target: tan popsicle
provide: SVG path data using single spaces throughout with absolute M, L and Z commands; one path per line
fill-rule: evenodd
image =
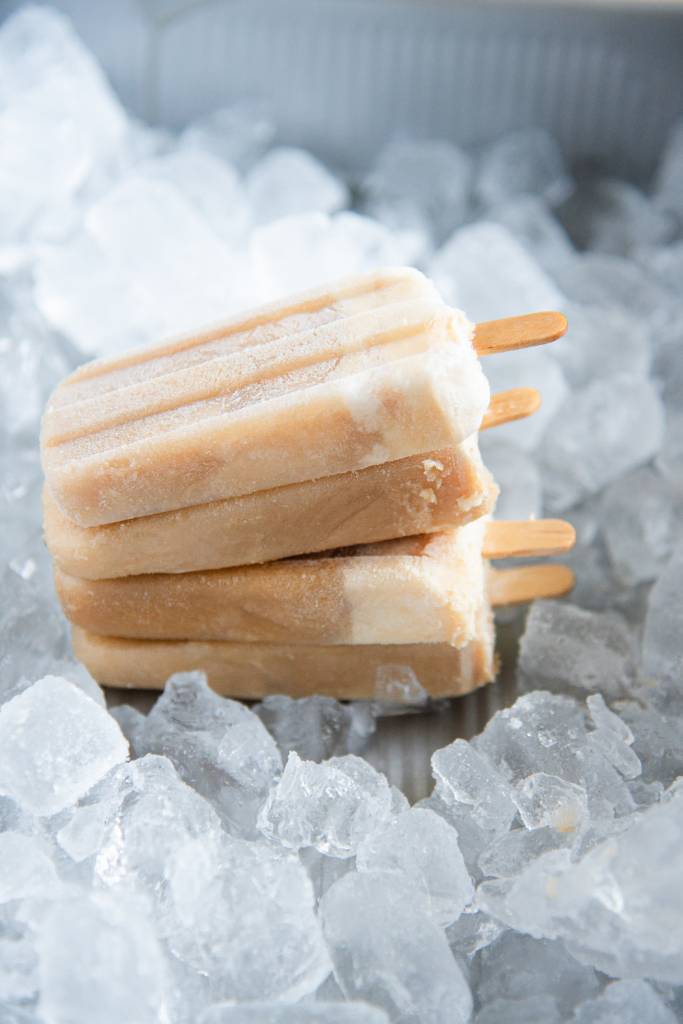
M 462 314 L 445 307 L 429 283 L 416 271 L 398 270 L 370 276 L 318 293 L 237 319 L 216 332 L 83 368 L 62 384 L 49 401 L 42 425 L 42 458 L 48 486 L 64 513 L 81 525 L 92 526 L 149 515 L 351 471 L 458 444 L 477 431 L 488 403 L 488 386 L 472 345 L 473 328 Z
M 315 693 L 346 699 L 412 700 L 419 686 L 434 698 L 464 695 L 492 680 L 496 673 L 492 616 L 483 607 L 470 640 L 461 649 L 445 643 L 334 645 L 261 644 L 211 641 L 127 639 L 99 636 L 75 626 L 71 634 L 74 652 L 101 685 L 145 689 L 162 689 L 170 674 L 197 669 L 206 672 L 210 686 L 223 695 L 246 699 L 259 699 L 274 692 L 301 698 Z M 571 571 L 563 565 L 539 565 L 490 572 L 489 581 L 497 605 L 564 595 L 574 583 Z
M 525 523 L 488 523 L 482 519 L 461 528 L 261 565 L 181 574 L 159 574 L 107 580 L 84 580 L 56 570 L 55 579 L 62 606 L 71 622 L 95 634 L 141 639 L 208 640 L 271 644 L 362 645 L 410 643 L 444 643 L 460 648 L 476 637 L 478 616 L 489 605 L 487 557 L 565 552 L 572 545 L 575 533 L 569 524 L 553 520 Z M 494 572 L 493 593 L 507 602 L 528 599 L 523 569 L 515 571 L 522 580 L 521 594 L 502 594 Z M 509 572 L 502 575 L 502 580 L 511 580 Z

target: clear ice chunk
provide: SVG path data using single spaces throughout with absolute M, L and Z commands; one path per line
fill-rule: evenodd
M 46 676 L 2 706 L 0 710 L 0 793 L 9 796 L 30 812 L 40 816 L 50 816 L 72 805 L 103 777 L 109 769 L 125 760 L 128 755 L 128 745 L 115 721 L 99 706 L 74 685 L 58 677 Z
M 456 831 L 442 818 L 428 809 L 415 808 L 406 811 L 362 841 L 357 851 L 356 862 L 359 871 L 401 871 L 412 884 L 426 894 L 430 912 L 438 923 L 447 926 L 457 919 L 472 899 L 474 889 L 459 847 Z
M 570 385 L 574 389 L 584 387 L 597 378 L 610 378 L 619 373 L 646 377 L 650 368 L 653 348 L 652 334 L 647 324 L 617 309 L 603 308 L 574 304 L 565 310 L 570 326 L 567 334 L 552 345 L 552 355 L 560 364 Z
M 323 929 L 333 963 L 336 978 L 347 998 L 364 999 L 385 1009 L 392 1019 L 410 1021 L 416 1024 L 441 1024 L 445 1020 L 458 1024 L 468 1022 L 472 1009 L 472 999 L 468 985 L 448 946 L 444 933 L 428 914 L 418 890 L 412 888 L 401 874 L 374 871 L 361 873 L 351 872 L 331 887 L 321 902 Z
M 173 762 L 181 778 L 210 801 L 229 830 L 242 835 L 253 835 L 256 817 L 271 786 L 282 770 L 282 760 L 275 742 L 257 716 L 242 703 L 221 697 L 210 689 L 203 673 L 180 673 L 169 680 L 162 694 L 145 719 L 138 742 L 139 752 L 164 755 Z
M 166 181 L 179 190 L 204 218 L 216 233 L 230 242 L 237 243 L 243 241 L 250 222 L 250 212 L 245 192 L 237 173 L 229 164 L 199 147 L 185 146 L 145 162 L 138 166 L 139 173 L 154 180 Z
M 482 908 L 512 928 L 540 937 L 563 939 L 571 953 L 582 962 L 614 977 L 653 979 L 680 985 L 683 979 L 683 909 L 677 862 L 683 827 L 683 794 L 674 787 L 659 804 L 626 818 L 620 830 L 595 846 L 577 862 L 565 850 L 547 853 L 530 863 L 517 878 L 484 882 L 478 889 L 478 903 Z
M 600 994 L 578 1006 L 572 1018 L 572 1024 L 642 1024 L 646 1021 L 650 1024 L 676 1024 L 678 1018 L 672 1009 L 668 1007 L 654 987 L 643 979 L 612 981 Z
M 346 205 L 348 197 L 346 186 L 329 171 L 311 154 L 306 151 L 290 147 L 280 147 L 270 151 L 251 169 L 246 180 L 246 189 L 255 223 L 265 224 L 281 218 L 313 211 L 331 214 Z
M 215 231 L 185 196 L 167 181 L 152 180 L 139 173 L 129 175 L 89 208 L 80 231 L 61 246 L 44 246 L 35 265 L 37 302 L 46 319 L 87 353 L 111 353 L 146 342 L 194 330 L 227 316 L 238 307 L 248 304 L 252 294 L 247 265 Z M 81 284 L 86 275 L 90 286 L 85 291 Z
M 140 1024 L 156 1024 L 168 1010 L 165 992 L 165 968 L 163 955 L 152 924 L 141 907 L 105 893 L 87 893 L 83 892 L 52 905 L 41 924 L 38 937 L 39 967 L 41 990 L 39 1006 L 41 1018 L 50 1024 L 120 1024 L 124 1021 Z
M 251 235 L 249 251 L 256 289 L 261 299 L 273 299 L 308 289 L 343 276 L 373 270 L 382 265 L 411 264 L 416 251 L 414 235 L 409 232 L 395 232 L 371 218 L 353 212 L 345 211 L 331 217 L 319 212 L 294 215 L 257 228 Z
M 573 183 L 558 143 L 549 133 L 541 129 L 528 129 L 507 135 L 494 143 L 483 153 L 478 171 L 476 185 L 477 196 L 483 205 L 494 205 L 507 199 L 522 195 L 542 197 L 551 204 L 558 204 L 572 191 Z
M 274 138 L 276 128 L 261 104 L 255 101 L 241 100 L 227 107 L 222 107 L 191 122 L 180 135 L 180 144 L 207 150 L 222 160 L 234 166 L 242 173 L 247 172 L 262 155 Z
M 526 451 L 530 451 L 538 447 L 557 413 L 570 395 L 561 365 L 550 355 L 538 348 L 525 351 L 501 354 L 486 362 L 484 368 L 493 393 L 515 388 L 533 386 L 541 393 L 542 403 L 537 412 L 529 418 L 499 426 L 495 431 L 495 443 L 504 442 L 511 443 Z
M 19 899 L 52 899 L 59 893 L 60 885 L 54 863 L 44 842 L 37 836 L 26 835 L 20 832 L 5 831 L 0 833 L 0 904 Z
M 640 246 L 661 244 L 669 240 L 675 232 L 675 220 L 668 212 L 633 185 L 624 181 L 608 178 L 602 178 L 583 183 L 561 209 L 561 219 L 578 248 L 619 256 L 629 255 Z
M 642 648 L 643 669 L 647 675 L 674 690 L 680 688 L 683 671 L 683 632 L 680 625 L 683 620 L 683 546 L 679 546 L 650 592 L 644 628 Z
M 531 997 L 550 997 L 564 1020 L 575 1005 L 596 995 L 600 988 L 600 982 L 594 970 L 577 962 L 560 941 L 540 940 L 508 931 L 479 953 L 473 966 L 473 972 L 478 979 L 478 995 L 485 1005 L 498 999 L 519 1000 Z
M 492 474 L 500 489 L 495 510 L 497 518 L 517 520 L 538 518 L 541 514 L 542 504 L 540 472 L 534 459 L 526 452 L 514 444 L 497 440 L 491 435 L 485 434 L 481 436 L 480 447 L 485 464 Z
M 659 396 L 651 381 L 630 375 L 619 374 L 609 380 L 598 380 L 572 395 L 555 416 L 545 434 L 540 455 L 544 472 L 544 494 L 549 509 L 559 512 L 566 509 L 654 457 L 660 449 L 664 434 L 664 413 Z
M 29 4 L 5 21 L 0 34 L 0 93 L 4 101 L 0 115 L 0 146 L 3 156 L 0 184 L 0 245 L 23 243 L 40 233 L 42 219 L 55 218 L 57 209 L 66 205 L 98 165 L 115 159 L 125 145 L 127 125 L 125 114 L 96 63 L 71 28 L 69 21 L 55 10 Z
M 396 204 L 400 202 L 412 204 L 421 211 L 440 238 L 464 221 L 468 209 L 472 175 L 471 160 L 460 148 L 445 140 L 424 140 L 396 140 L 389 143 L 382 149 L 364 184 L 371 201 Z
M 330 961 L 314 911 L 314 891 L 306 872 L 296 856 L 268 845 L 225 836 L 212 845 L 201 834 L 179 849 L 168 869 L 167 880 L 173 911 L 166 930 L 167 942 L 174 955 L 211 979 L 211 986 L 216 998 L 238 1001 L 275 1000 L 294 1002 L 314 992 L 329 974 Z
M 586 692 L 602 691 L 612 699 L 627 695 L 635 686 L 637 671 L 636 653 L 632 633 L 625 621 L 613 612 L 592 612 L 560 601 L 536 601 L 528 612 L 525 631 L 520 643 L 519 666 L 521 681 L 526 689 L 541 689 L 584 696 Z
M 446 802 L 462 805 L 479 827 L 494 834 L 506 832 L 516 813 L 509 785 L 482 753 L 465 740 L 456 738 L 450 745 L 435 752 L 432 757 L 432 769 L 436 784 L 436 791 Z
M 581 786 L 588 793 L 590 818 L 599 819 L 631 812 L 634 804 L 623 777 L 603 750 L 593 741 L 583 707 L 571 698 L 542 691 L 535 691 L 519 698 L 513 706 L 496 713 L 473 743 L 477 752 L 486 757 L 510 783 L 517 784 L 533 773 L 542 772 Z
M 555 309 L 562 308 L 564 301 L 561 291 L 525 248 L 501 225 L 492 221 L 480 221 L 457 230 L 436 254 L 429 267 L 429 273 L 445 300 L 466 311 L 469 318 L 475 322 L 527 313 L 531 310 Z
M 319 764 L 301 759 L 296 753 L 291 752 L 281 778 L 271 791 L 258 819 L 258 826 L 265 836 L 291 850 L 313 847 L 329 856 L 345 858 L 354 856 L 361 841 L 390 818 L 392 811 L 392 794 L 387 780 L 364 760 L 354 755 L 334 757 Z
M 538 772 L 530 775 L 519 783 L 513 792 L 513 798 L 523 823 L 527 829 L 533 830 L 548 827 L 560 833 L 573 833 L 579 830 L 588 819 L 587 793 L 583 787 L 546 773 Z
M 293 750 L 304 760 L 321 761 L 333 756 L 361 752 L 375 728 L 375 722 L 369 705 L 358 702 L 343 704 L 329 697 L 319 696 L 297 699 L 282 695 L 270 695 L 253 709 L 275 740 L 284 760 Z
M 600 511 L 603 527 L 602 533 L 616 576 L 625 584 L 631 586 L 655 579 L 662 571 L 672 553 L 683 522 L 678 497 L 671 483 L 653 468 L 643 467 L 615 481 L 603 494 Z

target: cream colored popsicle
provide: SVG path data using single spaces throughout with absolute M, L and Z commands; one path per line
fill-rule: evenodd
M 462 314 L 448 309 L 418 271 L 398 270 L 371 275 L 239 318 L 207 334 L 84 367 L 61 384 L 48 404 L 42 431 L 42 456 L 48 487 L 64 513 L 81 526 L 100 525 L 198 505 L 348 472 L 459 444 L 478 430 L 490 394 L 472 345 L 473 328 Z
M 435 531 L 464 524 L 490 512 L 498 490 L 479 455 L 477 439 L 473 436 L 458 446 L 361 470 L 147 517 L 96 527 L 81 527 L 64 515 L 46 487 L 43 498 L 45 539 L 51 554 L 63 572 L 89 579 L 102 579 L 140 574 L 187 572 L 267 562 L 295 555 Z
M 488 603 L 485 588 L 486 564 L 481 556 L 485 522 L 481 519 L 457 530 L 366 545 L 313 557 L 298 558 L 261 565 L 204 572 L 137 576 L 108 580 L 84 580 L 55 570 L 56 587 L 64 610 L 71 622 L 95 634 L 132 638 L 204 640 L 299 645 L 446 643 L 461 649 L 476 635 L 478 618 Z
M 229 643 L 223 642 L 134 640 L 97 636 L 77 627 L 73 628 L 72 641 L 75 655 L 101 685 L 161 690 L 172 673 L 197 669 L 206 672 L 210 685 L 218 692 L 236 698 L 259 699 L 269 694 L 286 694 L 296 698 L 314 694 L 329 695 L 339 699 L 379 699 L 400 701 L 402 694 L 411 695 L 419 685 L 433 697 L 458 696 L 469 692 L 492 680 L 496 673 L 492 619 L 483 610 L 477 624 L 476 636 L 460 649 L 443 643 L 318 646 L 314 645 Z

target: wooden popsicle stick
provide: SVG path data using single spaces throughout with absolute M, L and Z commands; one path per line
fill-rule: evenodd
M 569 522 L 557 519 L 540 519 L 536 520 L 506 521 L 490 521 L 486 525 L 482 554 L 487 559 L 514 557 L 535 557 L 560 554 L 567 552 L 573 547 L 575 540 L 575 529 Z
M 499 606 L 523 603 L 542 598 L 560 597 L 570 592 L 574 585 L 575 577 L 571 569 L 564 565 L 551 563 L 534 565 L 510 569 L 490 569 L 489 574 L 489 595 L 492 606 Z
M 484 356 L 546 344 L 557 340 L 566 333 L 568 324 L 566 318 L 562 313 L 549 311 L 488 321 L 477 324 L 475 328 L 474 346 L 479 356 Z
M 541 404 L 541 395 L 535 388 L 526 387 L 511 389 L 495 394 L 491 397 L 490 405 L 483 418 L 480 429 L 484 430 L 530 416 L 537 411 Z

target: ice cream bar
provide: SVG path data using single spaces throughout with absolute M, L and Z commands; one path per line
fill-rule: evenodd
M 112 523 L 332 476 L 460 444 L 478 430 L 490 394 L 472 345 L 472 326 L 461 313 L 447 309 L 421 274 L 400 269 L 359 279 L 242 317 L 207 334 L 84 367 L 61 384 L 47 406 L 41 439 L 43 464 L 50 493 L 65 514 L 83 527 Z
M 423 536 L 382 542 L 313 557 L 296 558 L 260 565 L 191 573 L 146 575 L 107 580 L 86 580 L 55 570 L 56 587 L 65 613 L 72 623 L 98 635 L 151 639 L 220 641 L 260 644 L 364 645 L 445 643 L 462 649 L 477 634 L 478 616 L 488 604 L 485 585 L 486 564 L 481 556 L 485 522 L 481 519 L 461 528 Z
M 416 456 L 356 471 L 147 517 L 95 527 L 81 527 L 64 515 L 47 488 L 44 493 L 44 529 L 48 548 L 59 567 L 71 575 L 95 580 L 139 574 L 186 572 L 258 563 L 358 544 L 435 531 L 464 524 L 490 512 L 498 492 L 492 478 L 483 465 L 474 435 L 457 447 Z
M 444 643 L 357 645 L 307 645 L 122 639 L 98 636 L 76 627 L 72 636 L 74 652 L 97 681 L 108 686 L 161 689 L 170 675 L 176 672 L 198 669 L 206 672 L 210 685 L 219 692 L 233 697 L 258 699 L 276 693 L 299 697 L 317 694 L 334 696 L 338 699 L 369 699 L 400 700 L 403 694 L 410 699 L 419 685 L 433 697 L 457 696 L 467 693 L 492 680 L 495 675 L 493 628 L 490 615 L 483 610 L 478 618 L 476 635 L 461 649 Z

